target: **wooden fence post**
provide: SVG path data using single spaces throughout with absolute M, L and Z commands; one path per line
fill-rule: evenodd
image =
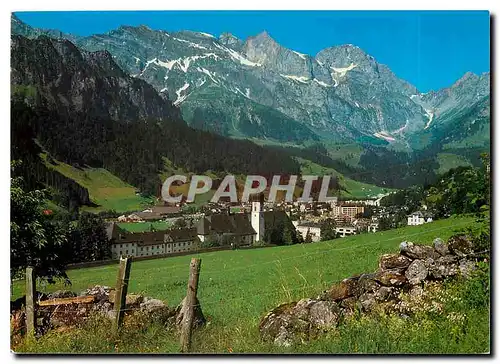
M 201 259 L 193 258 L 191 260 L 190 267 L 189 278 L 186 297 L 185 302 L 185 308 L 183 320 L 181 328 L 180 343 L 182 352 L 189 352 L 191 343 L 191 337 L 194 315 L 194 307 L 197 301 L 196 297 L 198 288 L 199 274 L 201 266 Z
M 121 256 L 119 264 L 119 268 L 115 288 L 115 295 L 114 310 L 116 315 L 115 320 L 113 324 L 113 331 L 118 332 L 123 320 L 124 311 L 126 306 L 126 298 L 130 273 L 132 258 L 130 257 L 122 258 Z
M 35 337 L 36 327 L 36 279 L 33 267 L 26 267 L 26 291 L 25 300 L 26 312 L 26 321 L 27 337 Z

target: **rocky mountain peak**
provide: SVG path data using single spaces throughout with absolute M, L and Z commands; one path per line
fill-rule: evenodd
M 233 35 L 233 34 L 225 32 L 220 35 L 218 40 L 220 41 L 218 42 L 224 45 L 237 50 L 241 50 L 243 43 L 240 39 Z
M 246 41 L 244 45 L 244 51 L 248 59 L 254 62 L 262 64 L 266 64 L 273 63 L 277 57 L 282 47 L 272 38 L 270 36 L 267 31 L 263 31 L 255 36 L 249 37 Z

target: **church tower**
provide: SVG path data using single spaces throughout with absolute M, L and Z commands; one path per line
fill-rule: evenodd
M 257 232 L 255 239 L 256 242 L 262 241 L 264 237 L 264 233 L 265 229 L 264 224 L 263 201 L 263 195 L 261 195 L 258 201 L 252 201 L 251 222 L 252 227 Z

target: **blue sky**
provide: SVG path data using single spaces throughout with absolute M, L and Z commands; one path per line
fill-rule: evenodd
M 449 86 L 468 71 L 478 74 L 490 71 L 489 34 L 489 13 L 485 11 L 436 12 L 368 11 L 209 11 L 188 12 L 164 11 L 140 11 L 136 12 L 114 11 L 110 12 L 27 12 L 15 13 L 19 18 L 34 27 L 59 29 L 64 32 L 80 35 L 103 33 L 122 25 L 137 25 L 144 24 L 154 29 L 160 29 L 168 31 L 187 30 L 203 31 L 217 36 L 223 32 L 229 32 L 243 39 L 265 30 L 277 41 L 285 47 L 313 56 L 322 49 L 331 46 L 350 43 L 358 46 L 392 69 L 397 75 L 413 84 L 422 92 Z

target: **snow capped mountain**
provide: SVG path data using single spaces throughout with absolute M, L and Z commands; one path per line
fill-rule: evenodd
M 112 54 L 115 62 L 134 77 L 145 80 L 182 110 L 184 120 L 193 126 L 212 130 L 228 136 L 267 139 L 296 142 L 323 139 L 348 142 L 368 137 L 389 142 L 406 141 L 414 134 L 432 130 L 443 122 L 445 115 L 454 115 L 489 96 L 489 74 L 479 76 L 467 74 L 448 89 L 422 94 L 412 85 L 400 79 L 388 68 L 354 45 L 335 46 L 322 50 L 314 57 L 283 47 L 265 31 L 243 41 L 229 33 L 223 33 L 218 38 L 210 34 L 192 31 L 170 32 L 153 30 L 146 26 L 122 26 L 107 33 L 85 37 L 75 37 L 60 33 L 59 37 L 70 38 L 81 48 L 88 51 L 107 50 Z M 35 30 L 13 17 L 12 23 L 13 31 L 32 38 L 45 32 L 41 30 Z

